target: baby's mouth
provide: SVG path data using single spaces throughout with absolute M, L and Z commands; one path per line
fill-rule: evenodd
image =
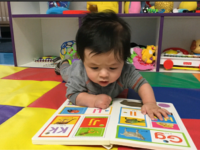
M 102 84 L 108 84 L 110 82 L 106 81 L 98 81 Z

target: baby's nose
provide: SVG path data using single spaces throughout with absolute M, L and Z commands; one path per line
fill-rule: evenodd
M 100 72 L 99 76 L 102 78 L 107 78 L 109 74 L 107 70 L 106 69 L 102 69 Z

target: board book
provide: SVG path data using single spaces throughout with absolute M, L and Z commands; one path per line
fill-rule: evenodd
M 155 120 L 151 120 L 148 116 L 141 113 L 141 104 L 139 100 L 135 100 L 116 98 L 110 107 L 106 109 L 91 108 L 72 105 L 69 100 L 66 100 L 48 121 L 41 128 L 34 136 L 32 139 L 33 144 L 48 144 L 71 145 L 101 145 L 108 149 L 112 149 L 112 145 L 120 145 L 134 147 L 153 149 L 171 150 L 197 150 L 193 142 L 175 108 L 172 103 L 165 103 L 157 102 L 158 106 L 166 109 L 170 112 L 169 119 L 163 118 L 163 121 L 162 121 L 155 117 Z

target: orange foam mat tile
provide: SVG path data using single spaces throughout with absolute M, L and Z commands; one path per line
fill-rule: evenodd
M 61 82 L 63 81 L 61 76 L 56 74 L 54 70 L 55 69 L 49 68 L 28 68 L 26 69 L 21 71 L 5 77 L 2 79 L 6 79 L 23 80 L 29 80 L 46 81 L 57 81 Z
M 44 94 L 35 101 L 28 106 L 29 107 L 37 107 L 48 108 L 57 109 L 63 104 L 66 99 L 67 99 L 65 95 L 66 95 L 66 90 L 67 88 L 65 87 L 65 83 L 60 83 L 60 84 L 56 86 Z
M 18 67 L 8 66 L 0 65 L 0 78 L 2 78 L 13 74 L 21 71 L 27 69 L 22 67 Z
M 200 74 L 193 74 L 195 78 L 196 77 L 198 80 L 199 82 L 200 80 Z
M 56 110 L 52 109 L 40 108 L 39 108 L 28 107 L 24 108 L 15 115 L 2 124 L 1 123 L 0 130 L 0 149 L 3 150 L 32 150 L 36 150 L 36 149 L 40 150 L 44 149 L 45 150 L 94 150 L 104 150 L 106 149 L 101 146 L 94 146 L 96 147 L 90 146 L 74 146 L 54 145 L 36 145 L 32 144 L 32 138 L 46 122 L 55 112 Z M 112 148 L 112 150 L 117 150 L 116 146 L 115 148 Z

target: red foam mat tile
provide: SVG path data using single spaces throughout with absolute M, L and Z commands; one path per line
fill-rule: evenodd
M 185 126 L 193 141 L 198 150 L 200 150 L 200 141 L 199 143 L 200 139 L 200 119 L 182 119 L 183 122 Z
M 128 93 L 128 89 L 126 89 L 120 93 L 117 97 L 118 98 L 127 98 Z
M 29 107 L 35 107 L 46 108 L 57 109 L 63 104 L 66 99 L 67 99 L 65 95 L 66 95 L 66 90 L 67 88 L 65 87 L 65 83 L 61 83 L 43 95 L 35 101 L 28 106 Z
M 6 79 L 23 80 L 29 80 L 46 81 L 57 81 L 61 82 L 63 81 L 61 76 L 60 75 L 56 75 L 56 72 L 55 74 L 54 69 L 50 68 L 28 68 L 23 70 L 8 76 L 7 76 L 2 79 Z

